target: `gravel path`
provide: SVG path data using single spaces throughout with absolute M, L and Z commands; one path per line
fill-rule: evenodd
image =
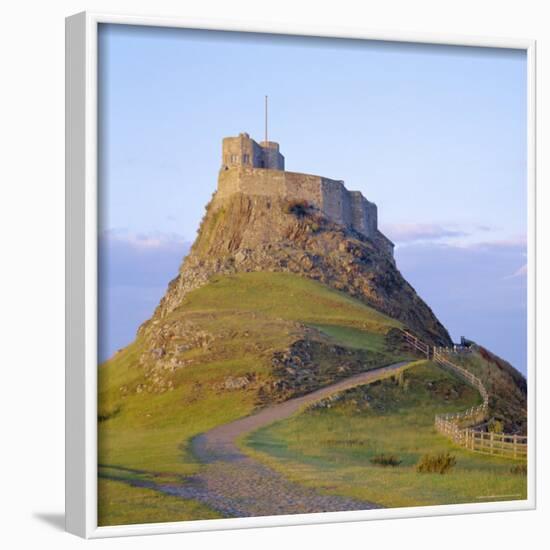
M 266 408 L 255 414 L 215 428 L 193 439 L 191 444 L 194 454 L 205 464 L 200 473 L 187 479 L 186 484 L 156 486 L 163 492 L 199 501 L 229 517 L 240 517 L 371 509 L 381 507 L 373 503 L 332 495 L 325 495 L 288 480 L 278 473 L 240 451 L 236 444 L 237 439 L 250 432 L 292 415 L 304 406 L 349 388 L 370 383 L 388 376 L 406 366 L 407 361 L 356 375 L 311 393 Z

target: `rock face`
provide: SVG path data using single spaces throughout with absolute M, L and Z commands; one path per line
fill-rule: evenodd
M 449 345 L 451 341 L 447 331 L 424 302 L 402 276 L 379 242 L 344 226 L 332 222 L 321 211 L 304 201 L 291 201 L 276 197 L 254 196 L 237 193 L 221 201 L 215 195 L 207 207 L 197 238 L 189 254 L 183 262 L 177 277 L 173 280 L 151 319 L 140 327 L 140 332 L 146 331 L 150 323 L 160 320 L 178 307 L 186 293 L 207 283 L 211 276 L 255 271 L 288 272 L 316 280 L 333 288 L 347 293 L 393 318 L 400 320 L 423 339 L 434 345 Z

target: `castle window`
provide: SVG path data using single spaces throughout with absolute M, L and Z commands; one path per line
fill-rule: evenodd
M 238 155 L 231 155 L 231 163 L 236 164 L 238 161 Z
M 250 160 L 250 156 L 248 154 L 244 154 L 243 157 L 243 164 L 249 164 Z

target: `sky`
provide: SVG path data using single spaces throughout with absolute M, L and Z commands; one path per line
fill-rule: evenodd
M 457 340 L 462 334 L 484 345 L 526 373 L 527 148 L 526 97 L 526 57 L 523 51 L 447 46 L 110 25 L 101 25 L 99 35 L 99 190 L 100 262 L 99 353 L 101 362 L 132 341 L 139 324 L 150 317 L 194 239 L 205 207 L 216 187 L 223 137 L 246 132 L 259 141 L 264 135 L 264 96 L 269 94 L 269 139 L 279 142 L 288 170 L 345 180 L 348 190 L 359 190 L 378 206 L 380 227 L 396 244 L 397 267 Z

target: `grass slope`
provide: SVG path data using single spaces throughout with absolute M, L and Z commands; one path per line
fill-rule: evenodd
M 385 333 L 391 326 L 402 326 L 399 322 L 392 319 L 344 293 L 333 290 L 322 284 L 294 274 L 280 273 L 253 272 L 221 277 L 213 277 L 208 285 L 188 294 L 177 311 L 211 311 L 221 314 L 228 311 L 233 312 L 239 311 L 254 312 L 259 315 L 297 321 L 304 323 L 322 323 L 355 327 L 377 333 Z
M 380 353 L 384 353 L 386 349 L 384 335 L 378 332 L 368 332 L 348 326 L 309 323 L 311 327 L 315 328 L 327 336 L 329 340 L 349 348 L 360 349 L 366 349 Z
M 378 353 L 382 361 L 387 363 L 399 358 L 383 350 L 384 332 L 400 324 L 342 293 L 330 289 L 319 283 L 295 275 L 279 273 L 246 273 L 233 276 L 214 278 L 209 284 L 188 294 L 179 308 L 162 320 L 162 324 L 192 322 L 194 327 L 215 336 L 208 345 L 185 350 L 179 355 L 185 366 L 169 373 L 172 390 L 157 393 L 139 390 L 146 381 L 140 359 L 148 350 L 144 335 L 99 367 L 99 444 L 100 484 L 99 517 L 102 525 L 142 522 L 144 517 L 155 517 L 149 521 L 173 521 L 186 514 L 195 519 L 211 517 L 213 513 L 195 503 L 186 502 L 174 513 L 173 498 L 158 494 L 153 498 L 149 489 L 142 489 L 121 483 L 125 480 L 154 482 L 174 478 L 180 480 L 200 468 L 188 450 L 188 441 L 194 436 L 211 428 L 251 413 L 257 404 L 257 390 L 255 386 L 231 391 L 220 389 L 226 378 L 253 374 L 256 381 L 268 381 L 272 375 L 271 359 L 274 352 L 290 345 L 300 334 L 302 325 L 317 326 L 329 341 Z
M 243 448 L 292 479 L 325 492 L 370 500 L 390 507 L 445 504 L 521 499 L 526 498 L 526 476 L 510 473 L 515 461 L 472 453 L 458 448 L 434 430 L 433 423 L 435 413 L 458 411 L 479 403 L 481 398 L 475 391 L 435 365 L 427 362 L 406 371 L 400 383 L 389 380 L 345 392 L 341 398 L 250 434 L 243 442 Z M 446 475 L 417 473 L 415 466 L 423 454 L 449 451 L 456 456 L 457 466 Z M 397 468 L 373 465 L 369 460 L 381 453 L 397 455 L 402 462 Z
M 101 478 L 98 485 L 99 507 L 98 521 L 100 525 L 120 525 L 163 522 L 170 518 L 170 521 L 178 521 L 193 520 L 199 517 L 206 519 L 221 517 L 218 514 L 195 502 L 164 494 L 152 489 L 134 486 L 124 482 L 105 478 Z

